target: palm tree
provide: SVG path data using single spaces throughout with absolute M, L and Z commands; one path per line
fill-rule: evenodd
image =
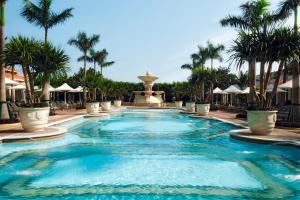
M 42 84 L 43 85 L 47 84 L 52 79 L 56 77 L 58 77 L 67 73 L 68 69 L 69 59 L 70 61 L 68 54 L 67 56 L 64 50 L 54 46 L 54 45 L 48 42 L 49 43 L 42 43 L 34 55 L 33 60 L 33 66 L 43 75 Z M 46 64 L 45 61 L 46 57 L 48 58 Z
M 285 19 L 289 17 L 293 12 L 294 16 L 294 33 L 298 35 L 298 7 L 300 4 L 300 0 L 285 0 L 280 3 L 280 7 L 278 11 L 278 17 L 281 19 Z M 293 77 L 292 100 L 293 104 L 298 105 L 300 104 L 300 95 L 299 74 L 300 76 L 299 62 L 293 60 L 292 65 L 293 73 Z M 300 110 L 299 106 L 297 106 L 293 109 L 294 112 L 292 117 L 298 121 L 300 120 Z
M 73 16 L 72 13 L 73 8 L 69 8 L 57 13 L 51 10 L 52 2 L 52 0 L 39 0 L 37 5 L 28 0 L 24 0 L 24 6 L 21 12 L 21 14 L 28 22 L 36 25 L 44 29 L 44 43 L 46 44 L 48 41 L 48 31 L 55 26 L 64 22 L 69 18 Z M 44 73 L 44 84 L 42 87 L 42 97 L 41 95 L 42 101 L 43 101 L 48 105 L 50 98 L 50 94 L 48 88 L 49 82 L 47 82 L 50 75 L 46 73 Z M 46 55 L 45 60 L 45 65 L 46 65 L 48 57 Z M 48 51 L 44 51 L 45 53 Z
M 209 41 L 207 42 L 207 46 L 206 48 L 207 54 L 211 61 L 211 68 L 213 68 L 213 61 L 214 59 L 218 59 L 221 63 L 223 59 L 222 60 L 221 51 L 223 51 L 225 49 L 224 45 L 219 44 L 215 46 Z
M 196 90 L 199 91 L 199 96 L 201 104 L 202 103 L 206 103 L 210 101 L 208 101 L 212 96 L 212 91 L 211 89 L 213 86 L 217 81 L 217 71 L 213 69 L 211 69 L 204 67 L 197 67 L 192 70 L 192 74 L 189 79 L 189 82 L 193 84 L 194 85 Z M 207 92 L 206 98 L 203 94 L 203 88 L 200 87 L 205 84 L 205 83 L 209 85 L 208 94 Z
M 103 68 L 108 67 L 114 64 L 116 62 L 112 61 L 107 61 L 107 59 L 108 53 L 106 49 L 103 49 L 103 50 L 99 52 L 99 57 L 96 59 L 98 59 L 97 62 L 100 67 L 100 74 L 103 75 Z
M 39 0 L 38 5 L 35 4 L 28 0 L 25 0 L 24 6 L 21 12 L 21 15 L 26 18 L 27 21 L 36 25 L 43 28 L 44 30 L 44 42 L 47 43 L 48 39 L 48 31 L 55 26 L 64 22 L 69 18 L 73 16 L 72 13 L 73 8 L 69 8 L 62 11 L 58 13 L 53 12 L 51 9 L 52 4 L 52 0 Z
M 260 0 L 256 1 L 248 2 L 241 5 L 240 8 L 242 11 L 242 16 L 232 16 L 230 15 L 220 21 L 222 26 L 229 26 L 240 29 L 239 30 L 243 36 L 239 36 L 240 41 L 236 41 L 236 46 L 243 45 L 245 48 L 245 51 L 239 52 L 243 54 L 245 53 L 249 55 L 244 55 L 240 61 L 244 62 L 245 59 L 248 63 L 248 68 L 249 78 L 248 76 L 250 90 L 249 101 L 249 105 L 254 105 L 256 100 L 256 60 L 257 56 L 254 44 L 256 43 L 255 38 L 261 29 L 261 25 L 265 24 L 266 18 L 264 17 L 268 14 L 267 9 L 271 3 L 265 0 Z M 248 42 L 244 44 L 243 40 L 247 40 Z
M 94 69 L 93 68 L 94 74 L 94 78 L 96 78 L 97 71 L 96 67 L 97 63 L 101 58 L 104 50 L 100 51 L 96 51 L 93 49 L 92 48 L 89 52 L 89 54 L 86 58 L 84 55 L 79 58 L 78 57 L 78 61 L 84 61 L 85 57 L 87 61 L 88 62 L 93 63 Z M 94 96 L 93 94 L 94 101 L 96 101 L 96 97 L 97 89 L 95 86 L 94 91 Z
M 6 97 L 5 78 L 5 69 L 4 56 L 5 36 L 4 32 L 5 26 L 5 4 L 6 0 L 0 0 L 1 12 L 1 16 L 0 39 L 0 120 L 5 120 L 9 119 L 8 106 L 7 108 Z
M 279 62 L 279 65 L 274 85 L 273 90 L 267 101 L 265 106 L 269 106 L 270 108 L 272 98 L 276 93 L 281 76 L 283 72 L 284 65 L 289 61 L 295 61 L 299 62 L 299 58 L 300 50 L 299 52 L 300 40 L 300 36 L 299 34 L 295 34 L 294 31 L 288 28 L 281 28 L 274 31 L 274 40 L 272 44 L 271 49 L 276 52 L 277 52 L 277 58 Z
M 187 69 L 192 70 L 192 69 L 200 66 L 204 66 L 208 58 L 209 58 L 207 52 L 208 52 L 207 49 L 199 45 L 198 46 L 198 52 L 196 53 L 191 54 L 190 58 L 192 59 L 192 64 L 185 64 L 181 66 L 181 69 Z
M 37 52 L 40 46 L 41 46 L 41 42 L 38 41 L 32 38 L 17 36 L 17 37 L 10 38 L 12 39 L 5 46 L 5 50 L 6 64 L 12 66 L 17 65 L 21 65 L 25 80 L 26 92 L 27 98 L 26 98 L 29 103 L 33 103 L 33 99 L 34 83 L 32 74 L 32 70 L 29 70 L 33 63 L 34 57 L 34 56 Z
M 86 65 L 88 58 L 88 51 L 92 49 L 99 41 L 100 36 L 98 35 L 93 35 L 89 37 L 85 32 L 79 32 L 75 38 L 71 38 L 68 42 L 69 45 L 77 47 L 83 54 L 82 58 L 84 63 L 84 77 L 82 78 L 86 79 Z M 83 97 L 83 102 L 82 100 L 83 106 L 85 106 L 86 100 L 86 89 L 84 86 Z

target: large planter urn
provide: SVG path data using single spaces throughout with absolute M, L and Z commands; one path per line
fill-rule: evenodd
M 275 126 L 275 124 L 277 120 L 277 111 L 247 111 L 248 126 L 253 134 L 262 135 L 269 135 L 273 130 Z
M 121 107 L 122 103 L 122 101 L 120 100 L 114 100 L 114 106 L 118 108 Z
M 197 104 L 196 107 L 198 115 L 203 116 L 209 115 L 208 114 L 210 110 L 210 104 Z
M 175 101 L 175 106 L 177 109 L 181 109 L 183 104 L 183 101 Z
M 97 102 L 93 102 L 91 103 L 86 103 L 86 109 L 88 114 L 98 114 L 99 112 L 99 104 L 101 103 Z
M 50 107 L 43 107 L 41 108 L 19 108 L 18 110 L 21 124 L 23 129 L 27 132 L 33 132 L 42 131 L 47 127 L 50 109 Z
M 101 102 L 101 105 L 102 111 L 110 111 L 111 109 L 111 101 L 104 101 L 106 102 Z
M 189 112 L 195 112 L 195 102 L 186 102 L 186 110 Z

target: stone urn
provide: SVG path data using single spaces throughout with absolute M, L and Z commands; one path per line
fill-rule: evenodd
M 198 115 L 203 116 L 209 115 L 208 114 L 210 110 L 210 104 L 197 104 L 196 107 Z
M 183 104 L 183 101 L 175 101 L 175 106 L 177 109 L 181 109 Z
M 32 108 L 27 108 L 23 107 L 25 108 L 18 108 L 19 115 L 21 124 L 23 129 L 27 132 L 33 132 L 42 131 L 47 127 L 50 109 L 50 107 Z
M 101 103 L 97 102 L 92 102 L 90 103 L 86 103 L 86 109 L 88 114 L 98 114 L 99 112 L 99 106 L 100 108 L 99 104 Z
M 121 107 L 122 103 L 122 101 L 120 100 L 114 100 L 114 106 L 118 108 Z
M 100 103 L 102 104 L 101 105 L 102 111 L 110 111 L 111 109 L 111 101 L 105 101 Z
M 271 134 L 275 126 L 275 124 L 277 120 L 277 111 L 247 111 L 247 113 L 248 125 L 252 133 L 258 135 L 267 135 Z
M 187 112 L 191 112 L 191 113 L 195 112 L 195 102 L 186 102 L 186 108 Z

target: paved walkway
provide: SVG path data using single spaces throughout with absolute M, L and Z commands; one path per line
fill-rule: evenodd
M 277 143 L 281 145 L 290 145 L 298 147 L 300 147 L 300 129 L 298 128 L 286 128 L 276 127 L 273 132 L 269 135 L 253 135 L 249 129 L 244 129 L 232 131 L 230 134 L 231 137 L 235 139 L 251 142 L 260 143 Z M 215 117 L 226 121 L 245 126 L 247 126 L 247 121 L 245 120 L 239 119 L 235 119 L 236 115 L 237 114 L 220 111 L 214 111 L 209 114 L 209 117 Z
M 15 123 L 11 124 L 0 124 L 0 143 L 3 142 L 14 142 L 18 141 L 19 142 L 37 140 L 53 139 L 63 135 L 67 130 L 60 128 L 48 128 L 43 131 L 34 133 L 28 132 L 24 132 L 20 123 Z M 50 116 L 49 119 L 49 124 L 53 124 L 53 123 L 74 118 L 77 116 L 81 116 L 85 114 L 87 112 L 84 110 L 62 110 L 64 111 L 58 110 L 60 111 L 56 111 L 56 115 L 54 116 Z

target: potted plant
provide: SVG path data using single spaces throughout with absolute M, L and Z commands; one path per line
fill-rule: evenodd
M 299 54 L 300 36 L 290 29 L 285 27 L 275 28 L 276 26 L 265 23 L 263 24 L 259 24 L 254 30 L 261 30 L 257 32 L 246 32 L 241 30 L 237 39 L 235 40 L 231 50 L 232 53 L 231 58 L 238 63 L 239 68 L 246 61 L 248 61 L 249 67 L 248 74 L 249 72 L 249 82 L 250 92 L 248 100 L 249 107 L 247 113 L 248 124 L 252 134 L 267 135 L 273 132 L 277 118 L 277 111 L 272 105 L 272 101 L 277 92 L 278 85 L 282 76 L 283 69 L 292 61 L 299 62 Z M 259 86 L 259 93 L 256 92 L 256 77 L 255 68 L 257 59 L 260 63 Z M 250 17 L 256 17 L 263 21 L 267 21 L 265 17 L 269 17 L 270 13 L 261 13 L 261 15 Z M 273 64 L 277 62 L 278 64 L 278 69 L 273 73 Z M 275 79 L 273 83 L 270 81 L 273 74 L 275 75 Z M 265 72 L 265 67 L 268 70 Z
M 34 104 L 36 105 L 30 104 L 32 105 L 23 106 L 19 108 L 18 109 L 20 120 L 22 127 L 26 132 L 33 132 L 42 131 L 47 127 L 49 114 L 50 110 L 50 107 L 45 107 L 41 106 Z
M 172 87 L 174 94 L 175 102 L 175 106 L 177 109 L 181 109 L 183 105 L 183 101 L 181 100 L 180 95 L 182 92 L 182 83 L 178 82 L 174 83 L 173 84 L 173 89 Z
M 49 102 L 45 96 L 49 97 L 49 85 L 48 83 L 51 77 L 50 75 L 58 71 L 62 73 L 66 72 L 69 58 L 62 49 L 55 47 L 50 42 L 46 43 L 32 39 L 19 36 L 11 39 L 6 45 L 6 64 L 18 64 L 22 66 L 25 82 L 26 89 L 25 91 L 27 104 L 23 104 L 18 110 L 20 118 L 21 124 L 25 131 L 41 131 L 47 126 L 49 113 L 50 111 Z M 42 101 L 42 103 L 37 104 L 38 100 L 34 98 L 34 81 L 37 75 L 42 79 L 42 89 L 40 98 L 48 101 Z M 45 59 L 46 56 L 49 59 Z M 34 72 L 40 72 L 38 73 L 32 73 Z
M 112 84 L 114 83 L 110 80 L 103 78 L 102 78 L 99 84 L 99 89 L 101 96 L 101 101 L 100 103 L 102 111 L 110 111 L 111 109 L 111 102 L 112 101 L 108 100 L 110 94 L 111 96 L 113 89 Z
M 96 101 L 95 102 L 89 101 L 86 103 L 86 109 L 88 114 L 98 114 L 99 112 L 100 107 L 100 103 Z
M 216 76 L 217 72 L 216 70 L 207 68 L 203 66 L 199 66 L 201 67 L 197 67 L 192 70 L 192 74 L 190 78 L 190 82 L 194 85 L 194 90 L 196 94 L 198 94 L 196 97 L 197 101 L 196 108 L 197 114 L 201 116 L 204 116 L 208 114 L 210 110 L 210 103 L 211 101 L 213 84 L 216 80 Z M 205 83 L 209 86 L 207 91 L 205 91 Z

